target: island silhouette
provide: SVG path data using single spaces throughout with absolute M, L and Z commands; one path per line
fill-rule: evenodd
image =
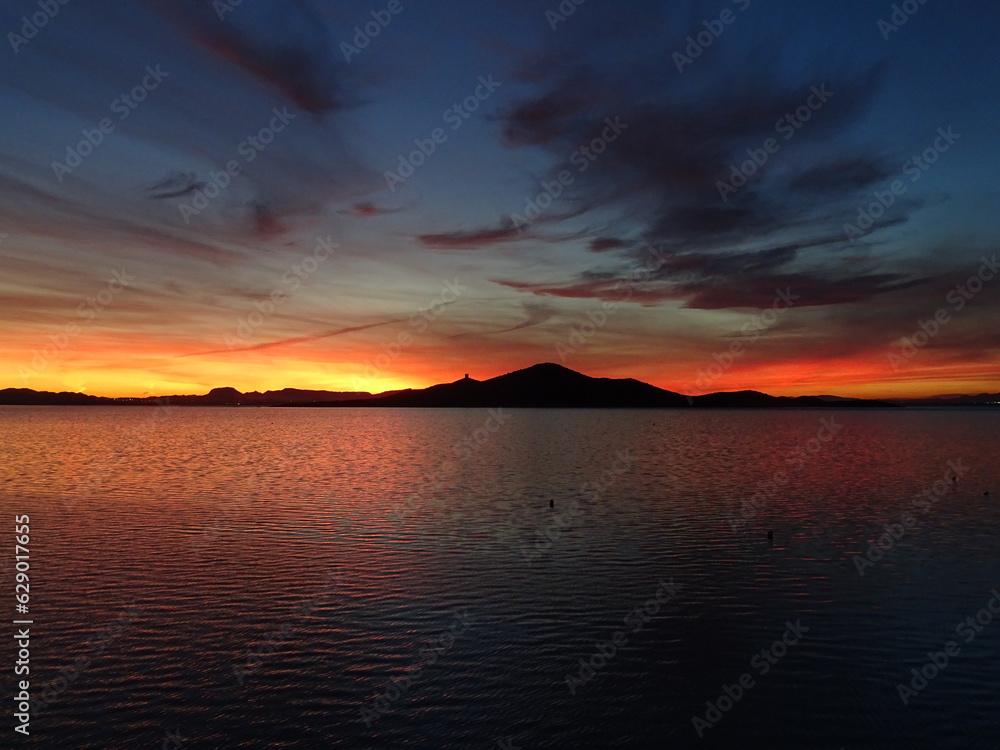
M 923 399 L 897 399 L 867 400 L 824 395 L 795 397 L 775 396 L 752 390 L 694 395 L 688 395 L 666 390 L 632 378 L 616 379 L 591 377 L 554 363 L 543 363 L 482 381 L 466 376 L 458 380 L 421 389 L 409 389 L 380 393 L 290 389 L 244 393 L 232 387 L 215 388 L 205 395 L 182 395 L 135 398 L 109 398 L 69 392 L 58 393 L 12 388 L 0 390 L 0 405 L 24 405 L 123 406 L 168 404 L 178 406 L 260 407 L 324 407 L 529 408 L 803 408 L 930 406 L 977 406 L 1000 405 L 1000 394 L 954 395 Z

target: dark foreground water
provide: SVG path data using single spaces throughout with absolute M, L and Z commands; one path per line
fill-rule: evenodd
M 995 747 L 1000 731 L 1000 613 L 1000 529 L 1000 411 L 542 411 L 188 409 L 0 408 L 0 584 L 4 601 L 2 748 L 566 748 L 579 749 L 717 747 L 862 749 Z M 15 653 L 9 617 L 30 617 L 30 738 L 15 733 Z M 14 613 L 14 518 L 30 516 L 29 615 Z

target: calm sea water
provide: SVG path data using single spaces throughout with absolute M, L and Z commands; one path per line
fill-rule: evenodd
M 1000 573 L 1000 413 L 980 411 L 661 411 L 204 409 L 0 407 L 0 581 L 14 611 L 13 516 L 30 515 L 31 693 L 35 701 L 29 746 L 40 748 L 658 748 L 717 747 L 865 749 L 994 747 L 1000 735 L 1000 620 L 988 610 Z M 3 638 L 3 747 L 13 747 L 13 650 L 7 624 Z M 886 551 L 869 547 L 888 526 L 899 536 Z M 953 641 L 947 667 L 925 666 Z M 898 685 L 918 686 L 912 668 L 932 677 L 903 697 Z

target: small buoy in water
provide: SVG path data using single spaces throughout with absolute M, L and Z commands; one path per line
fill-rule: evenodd
M 551 500 L 550 498 L 550 508 L 554 508 L 554 500 Z
M 958 478 L 957 476 L 952 478 L 952 484 L 957 484 L 958 480 Z
M 773 535 L 773 530 L 768 530 L 767 535 L 768 540 L 773 542 L 774 534 Z
M 985 497 L 989 497 L 990 496 L 990 492 L 989 491 L 985 491 L 984 494 Z

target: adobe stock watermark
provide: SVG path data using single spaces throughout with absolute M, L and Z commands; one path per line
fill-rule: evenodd
M 561 508 L 544 529 L 539 528 L 535 530 L 536 539 L 533 545 L 519 545 L 519 551 L 524 560 L 532 564 L 552 550 L 554 545 L 561 539 L 563 532 L 578 522 L 584 512 L 578 499 L 574 497 L 568 502 L 565 511 Z M 636 460 L 630 449 L 617 451 L 610 468 L 601 473 L 597 480 L 585 482 L 579 489 L 579 495 L 585 495 L 592 502 L 598 502 L 603 494 L 615 484 L 620 477 L 631 470 Z M 508 520 L 508 531 L 514 531 L 512 520 Z
M 729 181 L 719 180 L 716 184 L 723 202 L 728 202 L 729 197 L 737 192 L 770 161 L 771 157 L 780 151 L 782 144 L 773 136 L 763 142 L 760 148 L 747 148 L 748 159 L 738 164 L 732 164 Z M 828 91 L 824 83 L 818 87 L 811 87 L 811 92 L 805 103 L 776 122 L 775 131 L 787 142 L 794 138 L 804 125 L 834 96 L 834 92 Z
M 64 161 L 53 160 L 51 167 L 60 184 L 66 175 L 72 174 L 105 140 L 118 126 L 109 118 L 102 118 L 95 128 L 82 130 L 83 139 L 75 145 L 66 145 L 66 157 Z M 160 65 L 145 67 L 146 74 L 139 83 L 128 92 L 113 100 L 109 106 L 112 113 L 117 114 L 119 123 L 127 119 L 170 74 L 161 69 Z
M 937 480 L 912 498 L 909 508 L 900 514 L 898 523 L 883 525 L 885 532 L 877 539 L 871 540 L 864 555 L 855 554 L 852 558 L 860 576 L 864 577 L 868 568 L 874 568 L 906 535 L 909 531 L 917 525 L 917 519 L 910 510 L 919 511 L 924 514 L 928 513 L 931 509 L 952 491 L 956 482 L 967 474 L 971 469 L 963 464 L 960 460 L 949 462 L 942 478 Z
M 238 320 L 233 334 L 224 333 L 224 343 L 230 350 L 244 346 L 259 328 L 285 303 L 290 300 L 296 291 L 319 269 L 320 265 L 331 257 L 332 251 L 341 246 L 333 242 L 331 237 L 319 238 L 312 253 L 286 271 L 281 278 L 281 285 L 274 288 L 264 300 L 253 302 L 254 310 Z
M 497 432 L 506 425 L 511 415 L 503 413 L 503 406 L 496 409 L 488 409 L 488 415 L 482 427 L 476 429 L 452 445 L 452 453 L 460 460 L 466 460 L 472 456 L 473 452 L 490 440 L 491 435 Z
M 557 31 L 559 24 L 564 23 L 576 12 L 577 8 L 585 4 L 587 0 L 562 0 L 555 9 L 546 10 L 545 17 L 549 24 L 551 31 Z
M 233 671 L 237 681 L 241 686 L 245 685 L 246 679 L 251 673 L 257 669 L 286 642 L 291 638 L 296 628 L 296 621 L 308 619 L 322 603 L 325 598 L 331 594 L 337 584 L 341 583 L 343 574 L 332 574 L 328 569 L 324 584 L 318 592 L 300 606 L 293 612 L 294 620 L 287 620 L 270 633 L 267 640 L 252 649 L 247 648 L 245 665 L 233 665 Z
M 424 487 L 413 490 L 404 498 L 397 502 L 389 518 L 397 523 L 402 524 L 418 507 L 424 510 L 430 507 L 442 507 L 445 502 L 438 496 L 439 491 L 448 486 L 455 477 L 459 469 L 459 462 L 449 459 L 442 461 L 436 470 L 423 475 Z
M 947 307 L 941 307 L 929 319 L 918 321 L 918 330 L 909 336 L 903 338 L 898 351 L 892 350 L 887 356 L 894 372 L 898 372 L 924 348 L 930 344 L 953 319 L 952 314 Z M 972 299 L 984 289 L 987 283 L 995 278 L 1000 271 L 996 254 L 989 258 L 983 256 L 980 268 L 965 281 L 949 291 L 945 298 L 954 313 L 961 313 Z
M 422 476 L 422 480 L 425 486 L 412 491 L 407 497 L 398 502 L 388 518 L 401 524 L 418 505 L 424 510 L 434 507 L 446 507 L 446 503 L 440 496 L 440 490 L 448 486 L 455 478 L 460 468 L 460 461 L 468 459 L 475 452 L 481 449 L 501 428 L 506 426 L 509 415 L 503 413 L 503 408 L 487 410 L 487 416 L 482 426 L 471 431 L 452 445 L 452 452 L 456 459 L 445 458 L 436 470 Z
M 777 289 L 770 309 L 751 317 L 741 328 L 741 332 L 748 340 L 734 340 L 725 351 L 714 353 L 713 358 L 716 362 L 706 368 L 699 368 L 694 386 L 703 394 L 707 393 L 712 383 L 734 367 L 737 361 L 747 352 L 747 348 L 760 340 L 764 333 L 776 325 L 782 315 L 792 308 L 802 296 L 793 293 L 789 286 L 784 290 Z M 688 395 L 689 406 L 694 404 L 692 396 Z M 690 385 L 685 390 L 690 391 Z
M 741 675 L 738 680 L 731 685 L 723 684 L 720 696 L 714 701 L 706 701 L 706 715 L 692 717 L 693 728 L 700 739 L 708 729 L 716 727 L 728 712 L 732 710 L 746 694 L 758 684 L 752 672 L 748 671 Z M 788 621 L 783 635 L 770 646 L 763 649 L 750 660 L 750 666 L 761 677 L 766 676 L 775 665 L 809 632 L 810 628 L 802 625 L 800 618 L 794 623 Z
M 560 170 L 555 176 L 555 180 L 543 180 L 540 184 L 540 191 L 532 198 L 526 198 L 524 214 L 512 213 L 510 217 L 513 227 L 521 231 L 538 218 L 575 183 L 576 176 L 585 172 L 607 151 L 609 145 L 615 142 L 630 125 L 621 122 L 619 115 L 613 118 L 609 117 L 604 120 L 604 127 L 600 135 L 572 152 L 567 159 L 570 164 L 576 167 L 576 175 L 567 169 Z
M 886 191 L 873 191 L 874 201 L 866 206 L 862 205 L 858 209 L 858 216 L 855 223 L 845 223 L 843 227 L 846 238 L 852 243 L 869 233 L 897 200 L 908 192 L 910 186 L 901 179 L 895 179 Z M 953 132 L 952 126 L 938 128 L 938 136 L 930 147 L 905 162 L 902 168 L 902 173 L 909 178 L 910 184 L 917 183 L 930 168 L 940 160 L 941 156 L 949 151 L 962 136 Z
M 164 730 L 164 738 L 161 742 L 161 750 L 178 750 L 183 747 L 184 741 L 179 728 L 175 728 L 174 730 Z
M 446 307 L 456 302 L 469 288 L 461 284 L 458 277 L 452 280 L 445 280 L 440 294 L 435 298 L 411 315 L 408 322 L 413 334 L 406 330 L 400 331 L 395 339 L 381 346 L 382 352 L 373 359 L 365 359 L 361 377 L 354 378 L 354 389 L 365 390 L 366 381 L 377 379 L 391 364 L 402 356 L 404 350 L 416 341 L 415 336 L 423 335 L 444 312 Z
M 211 521 L 202 527 L 198 535 L 190 535 L 190 545 L 192 553 L 200 559 L 209 552 L 209 548 L 218 541 L 223 532 L 231 531 L 252 505 L 253 495 L 264 496 L 271 492 L 276 481 L 276 473 L 272 470 L 279 466 L 294 463 L 304 455 L 308 449 L 299 442 L 290 441 L 281 443 L 278 447 L 276 456 L 268 456 L 269 460 L 243 461 L 254 469 L 244 474 L 242 481 L 245 485 L 232 495 L 233 499 L 217 509 L 217 513 Z M 182 407 L 170 407 L 176 409 Z
M 82 674 L 125 634 L 131 627 L 138 616 L 143 612 L 143 608 L 132 602 L 122 607 L 122 614 L 109 624 L 94 633 L 92 637 L 82 644 L 87 647 L 87 652 L 75 658 L 73 662 L 58 669 L 59 676 L 44 683 L 37 699 L 30 699 L 30 713 L 36 718 L 58 700 L 75 684 Z
M 900 4 L 893 4 L 891 7 L 892 12 L 888 20 L 883 19 L 879 19 L 876 25 L 878 29 L 881 33 L 884 41 L 888 41 L 891 35 L 899 32 L 901 27 L 907 24 L 910 19 L 929 1 L 927 0 L 906 0 Z
M 40 0 L 37 4 L 38 10 L 30 15 L 22 16 L 22 26 L 20 30 L 20 35 L 14 32 L 9 32 L 7 37 L 12 47 L 14 54 L 18 54 L 21 48 L 26 45 L 59 14 L 61 7 L 66 5 L 72 0 Z
M 758 513 L 763 510 L 777 497 L 782 493 L 783 489 L 792 480 L 792 475 L 782 470 L 776 470 L 768 481 L 758 483 L 754 495 L 741 503 L 739 518 L 731 515 L 727 519 L 733 532 L 741 530 L 757 517 Z M 813 461 L 845 426 L 836 422 L 836 416 L 822 418 L 815 435 L 792 449 L 785 456 L 785 463 L 789 465 L 794 474 L 803 470 Z
M 503 407 L 487 409 L 482 425 L 471 430 L 452 444 L 451 451 L 456 460 L 447 459 L 443 461 L 437 475 L 438 484 L 431 488 L 432 496 L 425 500 L 424 509 L 435 507 L 439 509 L 449 511 L 452 519 L 459 518 L 462 514 L 440 497 L 439 490 L 456 480 L 461 463 L 466 461 L 479 451 L 506 427 L 511 418 L 510 413 L 505 413 Z M 401 521 L 405 515 L 397 508 L 397 516 Z
M 614 461 L 610 467 L 602 472 L 597 480 L 585 482 L 580 488 L 580 493 L 587 495 L 589 500 L 593 502 L 599 501 L 600 497 L 617 482 L 619 478 L 631 470 L 636 460 L 630 449 L 616 451 Z
M 695 35 L 688 36 L 686 40 L 688 44 L 684 51 L 685 54 L 675 51 L 672 58 L 680 73 L 684 72 L 685 67 L 692 65 L 724 32 L 728 26 L 734 23 L 738 17 L 731 9 L 726 8 L 721 13 L 718 19 L 703 21 L 704 30 L 700 31 Z M 752 0 L 730 0 L 744 12 L 750 7 Z
M 508 516 L 504 526 L 496 531 L 495 535 L 500 541 L 510 545 L 511 549 L 518 552 L 526 562 L 532 563 L 544 556 L 561 537 L 562 533 L 576 524 L 584 512 L 578 498 L 571 498 L 563 507 L 561 503 L 558 511 L 544 528 L 537 528 L 534 533 L 537 537 L 534 550 L 528 545 L 516 543 L 520 532 L 517 524 L 520 514 L 517 508 L 507 500 L 497 505 L 508 512 Z
M 672 254 L 665 254 L 658 248 L 650 247 L 648 255 L 642 266 L 630 272 L 626 278 L 617 280 L 611 292 L 616 293 L 624 288 L 621 299 L 603 300 L 599 309 L 586 311 L 588 321 L 576 326 L 571 327 L 566 341 L 556 342 L 555 350 L 560 362 L 565 364 L 571 356 L 587 345 L 592 338 L 596 335 L 634 294 L 637 285 L 650 280 L 657 271 L 664 266 Z
M 181 407 L 171 405 L 168 398 L 159 398 L 154 400 L 156 406 L 151 415 L 137 425 L 119 433 L 113 446 L 107 453 L 108 457 L 91 466 L 83 477 L 78 480 L 74 492 L 60 498 L 62 512 L 71 513 L 78 504 L 95 496 L 107 482 L 113 480 L 115 471 L 130 461 L 138 460 L 135 455 L 130 455 L 149 435 L 152 430 L 165 421 Z
M 347 63 L 351 63 L 353 58 L 360 54 L 377 37 L 392 23 L 395 17 L 403 13 L 405 7 L 400 0 L 390 0 L 384 9 L 370 10 L 371 20 L 354 27 L 353 45 L 345 42 L 340 43 L 340 49 Z
M 609 664 L 621 649 L 629 643 L 629 633 L 638 634 L 660 613 L 662 607 L 676 599 L 679 588 L 672 579 L 665 581 L 661 578 L 657 589 L 651 598 L 636 607 L 623 617 L 624 628 L 617 629 L 606 641 L 596 643 L 593 654 L 588 658 L 580 658 L 578 674 L 567 673 L 564 678 L 570 694 L 575 696 L 580 689 L 599 675 Z
M 59 354 L 68 348 L 74 339 L 81 335 L 87 326 L 100 317 L 105 309 L 109 307 L 120 293 L 131 286 L 136 277 L 128 273 L 124 267 L 120 270 L 113 270 L 105 288 L 93 296 L 85 298 L 77 307 L 76 316 L 81 320 L 66 323 L 59 332 L 47 336 L 49 343 L 39 350 L 33 350 L 30 368 L 19 364 L 18 371 L 25 384 L 42 373 Z
M 436 127 L 426 139 L 418 138 L 414 140 L 415 149 L 407 155 L 401 153 L 398 157 L 397 171 L 385 170 L 384 177 L 391 192 L 395 192 L 396 188 L 414 175 L 417 169 L 425 164 L 449 138 L 449 134 L 444 128 Z M 502 84 L 491 75 L 478 77 L 478 84 L 471 94 L 444 111 L 442 118 L 445 124 L 450 124 L 452 132 L 459 130 L 463 125 Z
M 951 664 L 950 660 L 959 656 L 962 648 L 956 640 L 949 640 L 939 652 L 928 652 L 927 656 L 928 660 L 922 667 L 910 669 L 912 676 L 908 684 L 898 683 L 896 689 L 904 706 L 908 706 L 911 700 L 928 687 L 933 680 Z M 995 587 L 990 593 L 992 597 L 985 606 L 973 615 L 967 617 L 955 627 L 956 635 L 964 640 L 964 644 L 971 644 L 993 621 L 995 615 L 1000 615 L 1000 592 Z
M 190 224 L 192 217 L 197 216 L 203 211 L 229 187 L 233 179 L 242 173 L 245 164 L 250 164 L 274 141 L 277 134 L 283 132 L 297 116 L 289 112 L 286 106 L 279 110 L 273 107 L 271 120 L 253 136 L 249 136 L 237 146 L 237 153 L 243 157 L 244 165 L 234 159 L 227 162 L 224 169 L 217 172 L 210 171 L 206 185 L 194 191 L 195 196 L 191 201 L 178 204 L 178 209 L 186 224 Z
M 367 728 L 372 727 L 381 716 L 392 710 L 393 704 L 402 699 L 410 690 L 416 681 L 445 654 L 453 648 L 457 639 L 465 633 L 471 626 L 468 608 L 455 611 L 451 625 L 435 637 L 428 639 L 418 651 L 418 656 L 402 677 L 394 677 L 389 680 L 389 684 L 379 696 L 368 704 L 362 705 L 359 710 Z
M 233 11 L 243 3 L 243 0 L 213 0 L 212 5 L 220 21 L 225 20 L 225 16 Z

